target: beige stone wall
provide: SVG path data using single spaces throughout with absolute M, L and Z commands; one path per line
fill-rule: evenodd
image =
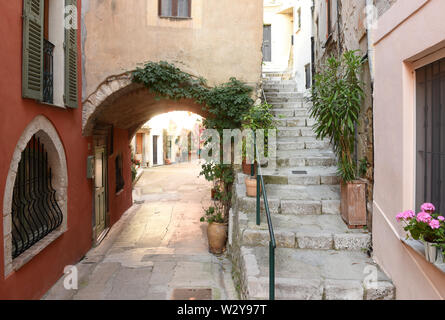
M 120 74 L 141 65 L 145 62 L 165 60 L 175 64 L 184 71 L 208 79 L 210 86 L 226 82 L 231 76 L 252 84 L 257 83 L 261 77 L 263 6 L 263 0 L 192 0 L 192 19 L 170 19 L 158 17 L 158 0 L 84 0 L 82 16 L 83 72 L 83 99 L 87 98 L 108 76 Z

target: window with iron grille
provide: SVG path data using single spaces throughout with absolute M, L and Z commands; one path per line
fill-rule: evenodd
M 12 211 L 12 257 L 16 258 L 36 243 L 61 226 L 63 219 L 63 215 L 56 199 L 56 192 L 52 185 L 52 172 L 48 162 L 48 154 L 45 149 L 45 147 L 36 136 L 33 136 L 22 153 L 19 164 L 13 192 Z
M 421 68 L 416 71 L 416 142 L 417 146 L 416 159 L 416 206 L 418 209 L 423 202 L 432 202 L 440 213 L 445 209 L 445 186 L 443 182 L 445 178 L 445 111 L 444 107 L 445 95 L 445 58 Z
M 164 17 L 169 17 L 190 18 L 191 16 L 191 0 L 159 0 L 159 16 Z

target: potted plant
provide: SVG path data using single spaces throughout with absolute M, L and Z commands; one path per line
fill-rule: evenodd
M 338 164 L 338 173 L 341 178 L 341 216 L 350 228 L 361 228 L 367 224 L 366 203 L 366 187 L 367 181 L 361 178 L 361 171 L 354 158 L 356 151 L 356 129 L 358 125 L 361 106 L 364 97 L 363 84 L 360 79 L 360 70 L 364 61 L 353 51 L 348 51 L 339 59 L 330 57 L 325 68 L 314 77 L 314 82 L 309 100 L 312 102 L 311 115 L 316 121 L 314 129 L 318 139 L 329 137 L 336 155 Z
M 211 206 L 205 210 L 205 215 L 201 218 L 201 222 L 207 222 L 208 224 L 207 232 L 209 247 L 209 251 L 214 254 L 221 254 L 225 251 L 225 247 L 227 239 L 227 235 L 228 225 L 224 217 L 224 211 L 222 207 L 216 201 L 217 205 Z
M 276 122 L 273 113 L 271 112 L 272 106 L 266 103 L 262 103 L 251 107 L 248 112 L 244 115 L 242 128 L 246 130 L 251 130 L 254 132 L 259 129 L 265 130 L 264 137 L 265 155 L 268 156 L 269 130 L 276 129 Z M 257 191 L 257 180 L 256 176 L 258 172 L 258 160 L 256 154 L 253 155 L 254 161 L 254 169 L 252 173 L 252 165 L 247 163 L 246 159 L 247 157 L 247 149 L 249 148 L 253 150 L 254 141 L 251 141 L 253 137 L 243 142 L 242 148 L 243 154 L 243 161 L 242 166 L 244 174 L 248 175 L 245 180 L 247 195 L 252 197 L 256 197 Z
M 421 212 L 415 214 L 414 211 L 410 210 L 400 213 L 396 217 L 397 221 L 402 221 L 404 224 L 404 230 L 408 232 L 407 238 L 411 237 L 416 240 L 420 240 L 424 242 L 425 248 L 425 256 L 427 260 L 432 263 L 436 262 L 440 255 L 441 250 L 444 255 L 443 249 L 445 248 L 445 217 L 438 213 L 435 213 L 435 208 L 433 204 L 429 203 L 424 203 L 421 207 Z

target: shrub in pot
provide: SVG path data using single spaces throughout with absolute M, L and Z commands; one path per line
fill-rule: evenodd
M 228 225 L 225 220 L 222 208 L 217 206 L 212 206 L 205 210 L 205 215 L 201 218 L 201 222 L 207 222 L 208 224 L 207 232 L 209 247 L 209 252 L 216 254 L 221 254 L 225 251 L 225 247 L 227 239 L 227 235 Z
M 414 211 L 410 210 L 400 213 L 396 217 L 397 221 L 404 223 L 404 230 L 408 232 L 407 239 L 410 237 L 414 239 L 423 241 L 425 246 L 425 257 L 429 262 L 433 263 L 440 259 L 440 251 L 443 257 L 445 253 L 445 229 L 445 216 L 435 212 L 435 208 L 433 204 L 429 203 L 425 203 L 421 206 L 421 211 L 417 215 Z
M 363 171 L 363 166 L 356 163 L 354 155 L 356 154 L 356 129 L 359 123 L 359 114 L 364 97 L 363 84 L 360 79 L 360 71 L 364 61 L 353 51 L 348 51 L 339 59 L 332 57 L 328 58 L 327 63 L 323 70 L 314 77 L 314 82 L 309 100 L 312 102 L 311 115 L 315 120 L 314 130 L 318 139 L 329 137 L 337 158 L 338 166 L 338 173 L 341 178 L 341 216 L 350 228 L 359 228 L 367 225 L 366 202 L 366 187 L 367 181 L 360 178 Z M 361 163 L 367 163 L 366 159 L 362 159 Z M 365 174 L 367 169 L 365 165 Z
M 276 129 L 276 122 L 271 111 L 272 106 L 266 103 L 261 103 L 263 104 L 256 105 L 250 108 L 249 112 L 246 113 L 243 119 L 243 130 L 251 130 L 255 132 L 260 129 L 264 130 L 264 151 L 266 157 L 268 156 L 269 146 L 269 130 Z M 258 163 L 261 159 L 257 159 L 257 155 L 253 153 L 254 164 L 253 177 L 252 174 L 252 165 L 247 163 L 246 159 L 247 157 L 247 150 L 254 151 L 254 144 L 253 137 L 248 137 L 243 143 L 242 149 L 243 153 L 243 161 L 242 165 L 244 174 L 249 175 L 245 180 L 247 195 L 252 197 L 256 197 L 257 191 L 257 180 L 256 176 L 258 173 Z M 260 155 L 263 150 L 259 150 Z

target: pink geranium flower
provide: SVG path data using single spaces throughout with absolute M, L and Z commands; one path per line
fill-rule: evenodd
M 433 229 L 439 229 L 440 227 L 440 221 L 435 219 L 434 219 L 429 222 L 429 226 Z
M 444 220 L 445 222 L 445 217 L 441 216 L 439 216 L 438 219 L 439 220 L 443 222 Z
M 416 218 L 418 222 L 420 222 L 429 223 L 432 219 L 431 215 L 429 213 L 425 212 L 421 212 L 417 214 L 417 218 Z
M 409 210 L 398 214 L 396 217 L 397 221 L 404 220 L 409 220 L 415 217 L 416 216 L 414 212 L 415 211 Z
M 433 213 L 435 210 L 435 206 L 431 203 L 424 203 L 421 207 L 422 212 L 431 213 Z

